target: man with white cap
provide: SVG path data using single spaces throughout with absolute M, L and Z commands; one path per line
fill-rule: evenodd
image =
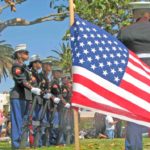
M 38 88 L 36 88 L 31 85 L 32 81 L 32 75 L 30 71 L 26 65 L 23 63 L 28 60 L 29 57 L 27 48 L 26 44 L 20 44 L 16 46 L 14 54 L 14 59 L 15 59 L 14 63 L 12 67 L 12 74 L 15 85 L 14 86 L 10 93 L 10 95 L 11 101 L 10 99 L 11 107 L 11 120 L 12 126 L 11 131 L 12 145 L 12 149 L 18 149 L 20 145 L 21 136 L 22 132 L 23 120 L 27 110 L 26 111 L 28 102 L 32 100 L 32 94 L 39 95 L 41 94 L 41 90 Z
M 121 30 L 118 35 L 118 39 L 124 43 L 128 49 L 132 50 L 134 52 L 148 65 L 150 65 L 150 1 L 137 1 L 135 2 L 131 2 L 130 5 L 133 11 L 133 15 L 136 22 L 133 24 Z M 134 123 L 128 122 L 127 125 L 126 137 L 125 146 L 125 150 L 141 150 L 143 149 L 142 140 L 142 130 L 145 128 L 141 126 Z
M 129 49 L 136 53 L 146 64 L 150 65 L 150 28 L 150 1 L 136 1 L 138 2 L 133 2 L 129 3 L 130 7 L 132 8 L 133 16 L 135 20 L 135 23 L 127 27 L 123 28 L 124 29 L 120 31 L 118 35 L 118 39 L 124 43 L 128 48 Z

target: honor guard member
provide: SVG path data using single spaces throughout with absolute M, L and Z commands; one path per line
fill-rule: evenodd
M 35 95 L 40 95 L 41 91 L 39 88 L 34 88 L 36 87 L 31 86 L 31 73 L 28 68 L 24 63 L 24 62 L 28 60 L 29 56 L 29 53 L 27 49 L 26 44 L 20 44 L 16 46 L 14 54 L 14 60 L 15 58 L 12 68 L 12 74 L 14 82 L 14 87 L 11 91 L 10 93 L 10 97 L 11 101 L 10 100 L 11 108 L 11 121 L 12 127 L 11 129 L 12 149 L 18 149 L 21 138 L 23 122 L 24 117 L 27 110 L 26 109 L 28 101 L 32 100 L 32 93 L 37 94 Z
M 54 66 L 52 70 L 53 80 L 53 82 L 57 82 L 57 85 L 58 83 L 61 88 L 62 84 L 62 78 L 63 72 L 61 67 L 55 66 Z
M 70 106 L 70 97 L 71 99 L 70 94 L 71 96 L 69 89 L 64 83 L 65 83 L 69 82 L 64 78 L 70 78 L 70 74 L 65 74 L 63 77 L 63 85 L 61 87 L 61 92 L 63 100 L 63 105 L 61 105 L 59 112 L 60 110 L 60 119 L 59 136 L 58 143 L 61 144 L 71 144 L 73 141 L 73 124 L 74 120 L 73 119 L 73 112 Z
M 51 82 L 53 78 L 52 73 L 52 62 L 49 58 L 45 58 L 47 59 L 42 60 L 42 66 L 44 75 L 45 75 L 49 82 Z
M 30 57 L 29 66 L 30 70 L 32 73 L 32 86 L 40 88 L 40 84 L 42 81 L 40 74 L 42 71 L 42 65 L 39 55 L 33 55 Z M 34 109 L 33 120 L 38 120 L 40 113 L 39 115 L 42 103 L 42 99 L 41 96 L 34 96 L 33 99 L 36 100 L 36 105 L 33 107 L 35 107 Z
M 118 35 L 118 39 L 124 43 L 126 47 L 136 53 L 146 64 L 150 66 L 150 3 L 149 1 L 143 2 L 145 1 L 139 1 L 137 2 L 131 2 L 130 5 L 133 11 L 133 15 L 135 20 L 135 23 L 121 30 Z M 142 131 L 143 127 L 134 123 L 128 122 L 127 127 L 126 139 L 125 144 L 125 150 L 141 150 L 143 149 L 142 140 Z

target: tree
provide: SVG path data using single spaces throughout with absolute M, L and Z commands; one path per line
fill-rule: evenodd
M 90 21 L 99 26 L 101 26 L 105 28 L 108 31 L 112 33 L 113 33 L 117 32 L 120 27 L 125 26 L 129 24 L 131 20 L 131 13 L 130 15 L 129 10 L 128 3 L 132 0 L 75 0 L 76 7 L 76 11 L 81 17 Z
M 10 45 L 2 43 L 4 42 L 2 41 L 0 41 L 0 82 L 3 76 L 5 78 L 9 76 L 7 75 L 10 75 L 12 65 L 12 61 L 13 49 Z
M 59 50 L 50 50 L 56 54 L 58 55 L 56 57 L 52 56 L 49 56 L 49 58 L 52 58 L 53 64 L 56 65 L 57 65 L 63 68 L 63 69 L 67 74 L 67 72 L 71 72 L 71 65 L 72 61 L 71 50 L 69 43 L 70 42 L 65 43 L 61 43 L 63 44 L 61 45 Z
M 10 26 L 27 26 L 36 24 L 48 21 L 62 21 L 66 18 L 68 17 L 69 13 L 68 14 L 68 9 L 63 9 L 63 6 L 61 5 L 62 6 L 54 7 L 55 10 L 57 8 L 58 11 L 57 12 L 53 14 L 49 14 L 46 16 L 42 16 L 35 19 L 31 21 L 29 21 L 23 18 L 12 18 L 14 19 L 10 18 L 9 20 L 4 21 L 0 21 L 0 32 L 1 32 L 6 28 Z M 5 1 L 6 4 L 0 7 L 0 12 L 1 14 L 3 10 L 10 7 L 12 11 L 16 11 L 16 5 L 21 4 L 27 1 L 28 0 L 2 0 L 0 1 Z
M 128 3 L 132 0 L 74 0 L 75 6 L 75 12 L 81 17 L 99 26 L 101 26 L 105 28 L 108 32 L 115 33 L 123 26 L 129 25 L 131 21 L 131 15 L 129 10 Z M 56 2 L 59 0 L 51 0 L 53 3 L 53 8 L 58 10 L 59 9 L 63 6 L 64 8 L 64 5 L 57 5 Z M 64 1 L 66 0 L 61 0 Z M 67 5 L 66 8 L 67 10 Z

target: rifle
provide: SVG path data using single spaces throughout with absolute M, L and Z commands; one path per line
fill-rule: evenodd
M 33 125 L 34 125 L 37 123 L 33 121 L 32 118 L 33 112 L 35 109 L 36 104 L 38 99 L 37 96 L 33 96 L 33 102 L 30 102 L 29 107 L 29 113 L 27 118 L 28 119 L 24 121 L 23 126 L 23 131 L 21 136 L 20 147 L 21 149 L 26 147 L 27 138 L 28 136 L 28 131 L 29 133 L 29 139 L 30 147 L 33 147 L 34 140 L 34 136 Z
M 49 100 L 44 99 L 45 103 L 42 108 L 42 112 L 38 121 L 39 121 L 39 125 L 38 126 L 37 125 L 35 129 L 36 131 L 34 143 L 34 147 L 37 147 L 38 145 L 41 134 L 41 130 L 43 126 L 44 128 L 45 126 L 46 130 L 49 130 L 47 128 L 51 127 L 50 126 L 50 124 L 44 123 L 42 123 L 43 120 L 45 116 L 46 112 L 49 108 L 48 106 L 50 102 Z M 46 141 L 48 141 L 48 137 L 46 138 L 45 137 L 43 138 L 47 140 L 45 140 L 44 145 L 48 146 L 48 142 Z

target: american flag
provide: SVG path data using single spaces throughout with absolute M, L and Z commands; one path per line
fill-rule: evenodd
M 73 84 L 72 105 L 76 107 L 88 109 L 97 112 L 104 114 L 110 115 L 116 118 L 120 118 L 120 119 L 133 122 L 150 127 L 150 68 L 139 59 L 133 52 L 128 50 L 124 45 L 113 36 L 101 28 L 89 22 L 82 19 L 76 15 L 75 18 L 75 22 L 71 28 L 71 39 L 72 57 Z

